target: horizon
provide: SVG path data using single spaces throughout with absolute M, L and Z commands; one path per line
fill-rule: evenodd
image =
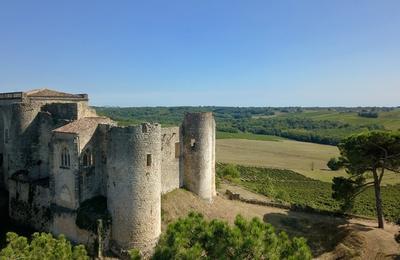
M 209 1 L 180 1 L 135 3 L 124 1 L 113 4 L 102 1 L 72 1 L 55 3 L 51 1 L 13 2 L 3 3 L 0 12 L 0 92 L 24 91 L 48 86 L 59 91 L 74 93 L 88 93 L 91 106 L 124 107 L 166 107 L 189 106 L 252 107 L 398 107 L 400 103 L 400 35 L 397 31 L 400 27 L 400 2 L 394 0 L 376 1 L 347 1 L 323 2 L 312 0 L 298 2 L 289 0 L 275 3 L 261 1 L 245 2 L 224 0 L 219 2 Z

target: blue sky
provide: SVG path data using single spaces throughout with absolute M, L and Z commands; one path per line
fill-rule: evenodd
M 93 105 L 127 106 L 192 105 L 256 106 L 400 106 L 400 0 L 386 1 L 337 0 L 333 1 L 309 0 L 276 1 L 262 0 L 238 1 L 234 0 L 102 1 L 80 1 L 0 0 L 0 92 L 15 91 L 46 87 L 68 92 L 89 94 Z

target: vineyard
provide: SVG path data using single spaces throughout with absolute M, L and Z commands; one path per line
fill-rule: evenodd
M 224 178 L 228 180 L 271 198 L 279 202 L 285 202 L 304 208 L 310 208 L 319 211 L 329 211 L 335 213 L 340 212 L 340 203 L 331 197 L 332 192 L 330 183 L 324 182 L 306 177 L 293 171 L 289 170 L 241 166 L 236 166 L 237 172 L 231 176 L 228 171 L 224 170 L 227 167 L 233 168 L 225 164 L 217 164 L 217 174 L 219 178 Z M 382 188 L 382 194 L 385 218 L 389 221 L 396 221 L 400 216 L 400 184 L 395 185 L 387 185 Z M 373 189 L 368 189 L 357 198 L 350 213 L 370 217 L 375 217 L 375 202 Z

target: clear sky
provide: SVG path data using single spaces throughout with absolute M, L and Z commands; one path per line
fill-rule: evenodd
M 312 0 L 186 0 L 132 1 L 68 0 L 64 1 L 18 0 L 0 1 L 0 92 L 24 90 L 46 87 L 73 93 L 89 93 L 93 105 L 128 106 L 220 105 L 229 106 L 374 106 L 400 106 L 400 0 L 336 0 L 330 1 Z

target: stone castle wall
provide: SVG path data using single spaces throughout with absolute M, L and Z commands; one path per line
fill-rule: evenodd
M 18 103 L 13 102 L 9 103 L 0 104 L 0 129 L 1 133 L 0 142 L 0 186 L 4 186 L 7 190 L 7 179 L 15 172 L 22 169 L 27 169 L 31 172 L 31 177 L 37 174 L 37 178 L 41 178 L 43 174 L 48 175 L 49 169 L 49 153 L 48 148 L 51 140 L 52 130 L 72 120 L 78 119 L 81 116 L 95 115 L 94 110 L 89 107 L 86 101 L 75 102 L 66 100 L 58 100 L 56 104 L 54 100 L 26 100 L 26 102 Z M 7 131 L 7 140 L 5 140 L 6 132 Z
M 76 135 L 68 133 L 54 133 L 54 136 L 52 140 L 52 153 L 50 186 L 52 194 L 52 203 L 60 207 L 73 210 L 77 209 L 79 206 L 79 185 L 78 187 L 79 179 L 79 150 L 78 139 Z M 69 156 L 69 167 L 62 167 L 61 156 L 63 149 L 67 149 Z
M 9 207 L 10 217 L 15 221 L 22 225 L 33 227 L 34 229 L 48 231 L 50 230 L 51 217 L 50 205 L 51 199 L 49 187 L 46 182 L 32 182 L 14 179 L 9 179 L 9 201 L 10 199 Z
M 180 142 L 180 127 L 169 127 L 167 128 L 162 128 L 161 135 L 161 142 L 162 144 L 161 148 L 162 152 L 161 173 L 161 180 L 162 192 L 163 194 L 178 188 L 182 186 L 183 181 L 181 177 L 180 170 L 181 155 Z
M 157 241 L 161 232 L 161 195 L 183 186 L 208 201 L 212 201 L 215 191 L 215 122 L 211 113 L 187 113 L 181 127 L 171 127 L 163 128 L 158 124 L 145 124 L 129 127 L 118 127 L 110 120 L 98 117 L 93 109 L 88 107 L 87 101 L 55 100 L 38 98 L 31 100 L 22 94 L 21 100 L 0 104 L 0 184 L 10 190 L 10 216 L 19 222 L 28 224 L 40 230 L 48 230 L 55 234 L 64 234 L 75 242 L 87 244 L 96 241 L 92 232 L 78 228 L 76 221 L 77 211 L 82 202 L 100 195 L 106 197 L 108 210 L 112 218 L 109 239 L 114 249 L 120 250 L 138 248 L 145 252 L 151 250 Z M 61 154 L 65 147 L 69 153 L 69 167 L 62 167 Z M 89 165 L 83 165 L 83 156 L 89 152 L 93 162 Z
M 145 252 L 151 250 L 157 241 L 161 231 L 161 127 L 157 124 L 141 124 L 143 125 L 132 127 L 114 127 L 110 129 L 107 152 L 107 165 L 108 177 L 107 204 L 112 217 L 112 224 L 111 239 L 116 247 L 121 249 L 138 248 Z

